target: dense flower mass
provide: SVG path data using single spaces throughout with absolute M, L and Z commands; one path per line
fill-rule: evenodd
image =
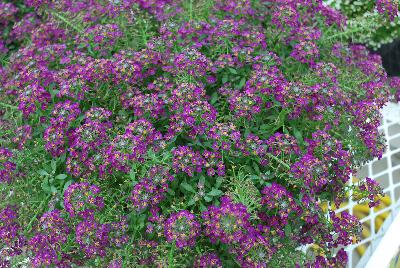
M 200 224 L 196 220 L 195 216 L 187 211 L 183 210 L 179 212 L 174 214 L 173 214 L 166 220 L 165 225 L 165 236 L 168 242 L 175 242 L 178 248 L 182 248 L 188 246 L 195 246 L 195 241 L 200 232 Z
M 379 13 L 380 13 L 386 16 L 391 20 L 389 21 L 393 21 L 398 14 L 398 1 L 396 0 L 377 0 L 376 3 L 376 7 Z
M 379 111 L 389 99 L 391 89 L 400 87 L 398 79 L 387 79 L 380 57 L 369 53 L 367 47 L 345 43 L 349 34 L 345 17 L 319 0 L 200 0 L 134 0 L 114 1 L 92 0 L 19 0 L 0 2 L 0 267 L 20 267 L 22 259 L 30 267 L 346 267 L 347 257 L 344 247 L 356 242 L 361 231 L 359 221 L 350 214 L 321 208 L 321 203 L 339 206 L 351 193 L 354 200 L 376 206 L 382 191 L 373 179 L 365 178 L 350 186 L 349 176 L 368 160 L 382 157 L 385 147 L 378 127 L 381 119 Z M 391 18 L 394 14 L 392 1 L 378 1 L 377 9 Z M 311 243 L 319 248 L 318 254 L 306 254 L 299 249 Z

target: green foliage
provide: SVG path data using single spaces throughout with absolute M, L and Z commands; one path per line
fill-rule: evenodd
M 375 50 L 379 49 L 382 45 L 390 43 L 396 39 L 400 38 L 400 20 L 398 16 L 392 21 L 376 12 L 375 8 L 376 0 L 335 0 L 329 1 L 331 5 L 343 12 L 348 18 L 348 29 L 358 29 L 348 39 L 355 43 L 362 43 Z

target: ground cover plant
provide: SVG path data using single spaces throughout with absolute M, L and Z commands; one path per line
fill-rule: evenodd
M 379 110 L 389 99 L 390 86 L 378 55 L 371 55 L 365 47 L 346 43 L 353 31 L 347 27 L 345 17 L 320 1 L 300 0 L 253 1 L 247 0 L 170 0 L 78 1 L 27 0 L 1 3 L 2 57 L 0 99 L 0 267 L 346 267 L 347 257 L 344 247 L 357 242 L 361 229 L 359 221 L 347 212 L 337 213 L 333 210 L 349 198 L 375 206 L 382 189 L 373 179 L 365 178 L 356 185 L 349 185 L 350 174 L 368 160 L 383 156 L 384 143 L 377 129 L 380 122 Z M 312 244 L 316 250 L 310 254 L 301 249 Z

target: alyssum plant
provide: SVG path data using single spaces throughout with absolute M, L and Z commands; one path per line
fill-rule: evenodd
M 347 212 L 335 213 L 333 208 L 350 198 L 375 206 L 381 190 L 376 182 L 368 178 L 355 185 L 349 184 L 350 174 L 368 160 L 383 156 L 384 143 L 377 129 L 380 122 L 379 109 L 388 101 L 390 88 L 379 57 L 371 54 L 362 46 L 343 43 L 348 34 L 344 17 L 318 0 L 200 0 L 51 1 L 47 0 L 26 0 L 15 5 L 1 1 L 1 23 L 3 51 L 1 73 L 0 112 L 0 267 L 344 267 L 348 259 L 343 247 L 357 242 L 361 227 L 359 221 Z M 315 254 L 306 254 L 299 248 L 311 244 L 318 246 Z

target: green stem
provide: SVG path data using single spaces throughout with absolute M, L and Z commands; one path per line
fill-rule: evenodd
M 11 109 L 17 110 L 18 108 L 19 107 L 11 105 L 4 103 L 0 102 L 0 105 Z
M 174 267 L 173 263 L 174 259 L 175 245 L 175 241 L 173 241 L 172 244 L 172 246 L 169 252 L 168 257 L 168 266 L 169 268 L 173 268 Z
M 61 15 L 55 12 L 51 12 L 52 15 L 60 19 L 61 20 L 73 29 L 78 32 L 81 33 L 83 30 L 70 22 L 68 19 Z
M 271 157 L 273 159 L 277 162 L 284 166 L 286 169 L 290 170 L 290 166 L 286 163 L 277 157 L 272 154 L 268 153 L 267 152 L 267 156 Z
M 193 19 L 193 4 L 192 0 L 190 0 L 189 3 L 189 9 L 190 21 L 194 20 Z
M 334 34 L 326 38 L 328 40 L 335 39 L 333 38 L 344 36 L 355 33 L 360 32 L 365 29 L 363 28 L 356 28 L 346 31 L 341 32 L 336 34 Z
M 44 205 L 48 200 L 50 196 L 47 196 L 44 200 L 40 201 L 42 202 L 40 203 L 37 211 L 28 224 L 25 230 L 27 234 L 30 230 L 31 232 L 33 222 L 37 219 L 37 217 L 42 211 Z

